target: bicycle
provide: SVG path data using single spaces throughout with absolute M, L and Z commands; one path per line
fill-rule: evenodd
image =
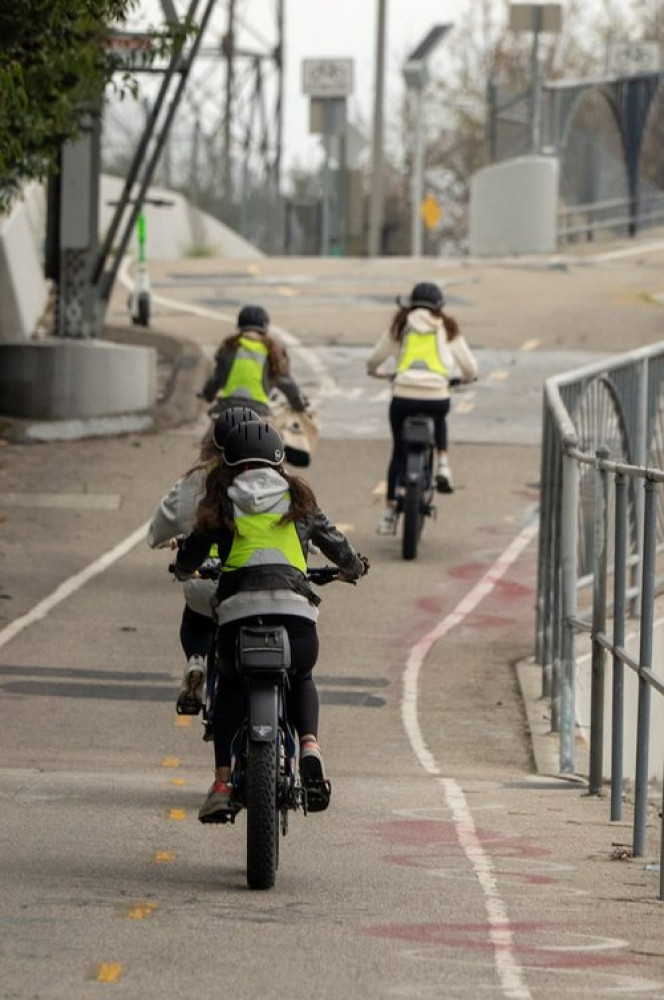
M 434 419 L 424 413 L 410 415 L 404 419 L 402 430 L 402 444 L 401 467 L 396 484 L 396 501 L 394 527 L 394 535 L 398 532 L 399 518 L 403 516 L 402 547 L 402 557 L 408 561 L 416 558 L 424 522 L 427 517 L 436 518 L 438 510 L 432 500 L 436 489 L 434 473 L 437 455 Z M 464 383 L 461 378 L 454 377 L 449 380 L 450 389 L 455 389 Z M 393 379 L 392 373 L 373 377 Z
M 329 799 L 332 787 L 326 779 L 321 788 L 305 788 L 300 780 L 296 734 L 287 719 L 285 694 L 288 684 L 290 657 L 288 634 L 283 626 L 242 626 L 239 631 L 236 652 L 236 665 L 245 682 L 247 693 L 246 715 L 232 742 L 231 754 L 232 768 L 230 782 L 232 793 L 228 808 L 201 820 L 207 823 L 234 824 L 237 815 L 244 808 L 247 814 L 246 845 L 247 884 L 251 889 L 268 889 L 274 887 L 279 861 L 279 836 L 287 834 L 289 813 L 301 808 L 305 816 L 310 812 L 321 811 L 323 798 Z M 214 712 L 218 675 L 213 662 L 208 673 L 207 709 L 205 721 L 206 733 L 210 732 Z M 339 578 L 340 572 L 336 566 L 310 567 L 306 578 L 319 587 Z M 200 575 L 210 578 L 219 577 L 219 568 L 207 567 L 198 571 Z

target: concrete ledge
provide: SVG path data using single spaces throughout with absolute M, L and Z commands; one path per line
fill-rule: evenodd
M 32 419 L 0 414 L 0 438 L 15 443 L 43 442 L 156 431 L 195 422 L 205 405 L 196 395 L 211 370 L 211 363 L 196 342 L 149 330 L 118 326 L 105 328 L 102 340 L 94 343 L 110 346 L 125 345 L 132 348 L 151 348 L 156 358 L 157 380 L 156 397 L 149 408 L 114 415 L 84 416 L 79 415 L 66 419 L 43 420 L 38 417 Z
M 156 400 L 156 352 L 151 348 L 122 346 L 101 341 L 49 339 L 24 343 L 0 343 L 0 399 L 3 414 L 12 417 L 42 420 L 61 420 L 104 417 L 151 410 Z
M 587 747 L 584 740 L 578 738 L 576 747 L 577 767 L 577 774 L 564 774 L 560 772 L 559 747 L 559 734 L 552 731 L 549 703 L 542 695 L 542 668 L 532 659 L 516 663 L 515 669 L 527 720 L 532 752 L 537 773 L 542 775 L 553 776 L 582 784 L 588 783 L 582 774 L 587 772 Z

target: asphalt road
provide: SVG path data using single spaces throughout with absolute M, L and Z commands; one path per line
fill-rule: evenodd
M 545 376 L 602 353 L 660 340 L 663 314 L 656 300 L 664 252 L 627 247 L 627 256 L 561 261 L 474 263 L 434 262 L 426 276 L 410 261 L 265 260 L 258 265 L 200 260 L 152 266 L 156 300 L 155 330 L 196 340 L 209 357 L 243 301 L 262 301 L 289 340 L 296 373 L 320 408 L 324 432 L 309 475 L 321 504 L 372 560 L 371 574 L 355 588 L 336 584 L 323 591 L 318 679 L 322 698 L 321 737 L 334 790 L 332 807 L 325 815 L 293 816 L 274 891 L 254 894 L 245 888 L 243 819 L 233 828 L 202 827 L 195 816 L 212 776 L 211 752 L 196 721 L 177 720 L 173 705 L 182 663 L 177 635 L 182 594 L 166 573 L 167 554 L 148 551 L 140 531 L 174 478 L 193 462 L 205 419 L 156 434 L 0 449 L 0 794 L 2 971 L 0 997 L 45 1000 L 103 995 L 149 998 L 284 995 L 299 998 L 527 998 L 664 996 L 664 953 L 657 873 L 641 861 L 618 860 L 630 840 L 630 823 L 609 824 L 607 802 L 585 796 L 583 786 L 534 770 L 532 741 L 514 667 L 533 651 L 541 382 Z M 422 276 L 447 280 L 451 310 L 481 358 L 481 379 L 470 394 L 458 394 L 450 424 L 456 493 L 439 499 L 439 518 L 427 526 L 418 561 L 402 562 L 397 540 L 374 534 L 388 449 L 382 386 L 362 378 L 362 357 L 390 315 L 392 298 Z M 118 289 L 110 320 L 122 323 L 124 294 Z

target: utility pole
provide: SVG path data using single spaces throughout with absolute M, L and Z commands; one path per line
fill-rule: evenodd
M 223 153 L 223 173 L 224 199 L 228 209 L 233 203 L 233 191 L 232 134 L 231 130 L 234 101 L 234 85 L 235 29 L 235 8 L 236 0 L 228 0 L 228 29 L 222 43 L 222 50 L 226 58 L 225 109 L 223 127 L 224 148 Z
M 381 251 L 383 219 L 383 116 L 384 94 L 386 26 L 386 12 L 387 0 L 378 0 L 377 21 L 375 75 L 371 192 L 369 213 L 368 256 L 379 256 Z

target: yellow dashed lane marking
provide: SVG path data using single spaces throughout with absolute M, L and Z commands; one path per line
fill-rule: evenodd
M 471 412 L 474 408 L 474 403 L 466 402 L 460 402 L 455 407 L 455 412 L 460 414 L 467 413 Z
M 386 485 L 386 480 L 382 480 L 375 486 L 372 492 L 375 495 L 381 495 L 385 493 L 387 484 Z
M 278 286 L 277 293 L 283 297 L 292 297 L 296 294 L 294 289 L 289 286 Z
M 336 528 L 343 533 L 351 532 L 355 527 L 353 523 L 342 523 L 337 523 Z
M 186 819 L 187 813 L 187 809 L 172 808 L 169 813 L 169 818 L 173 820 L 182 820 Z
M 170 783 L 175 786 L 182 786 L 186 784 L 187 780 L 188 779 L 182 778 L 174 778 L 172 779 L 171 779 Z
M 524 351 L 530 351 L 534 349 L 539 346 L 539 340 L 535 339 L 526 340 L 522 345 L 521 349 Z
M 137 920 L 144 919 L 152 914 L 157 908 L 157 904 L 152 902 L 141 902 L 133 905 L 129 910 L 127 916 L 131 919 Z
M 175 727 L 190 727 L 192 722 L 192 716 L 176 715 L 175 720 Z
M 259 275 L 261 268 L 256 264 L 251 264 L 247 266 L 247 273 L 254 275 Z
M 176 860 L 176 854 L 173 852 L 162 850 L 155 851 L 154 858 L 153 857 L 154 862 L 160 864 L 171 863 Z
M 173 756 L 166 756 L 162 761 L 162 766 L 169 768 L 175 768 L 180 766 L 180 758 Z
M 494 371 L 489 374 L 488 379 L 496 381 L 506 380 L 509 376 L 509 371 Z
M 123 965 L 120 963 L 100 963 L 97 967 L 95 977 L 96 981 L 106 983 L 117 982 L 121 977 L 123 970 Z

